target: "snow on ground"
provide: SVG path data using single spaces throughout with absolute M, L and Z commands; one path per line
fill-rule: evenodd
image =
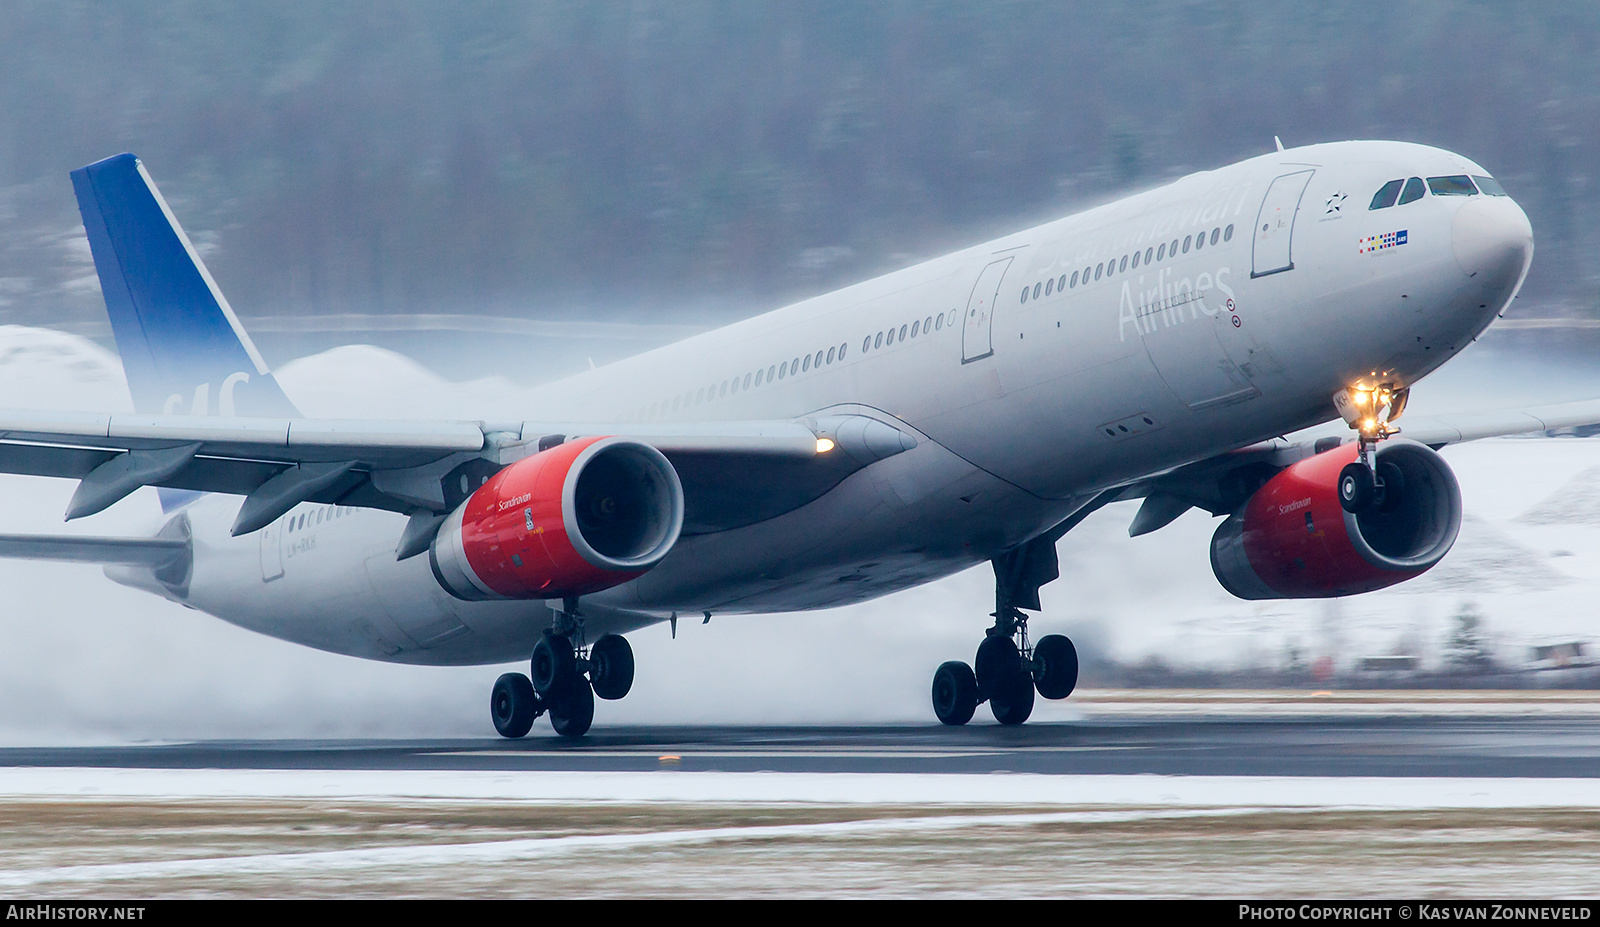
M 707 772 L 536 772 L 389 770 L 164 770 L 154 769 L 0 768 L 0 798 L 100 799 L 185 797 L 195 799 L 289 798 L 355 800 L 435 799 L 498 802 L 660 802 L 726 804 L 802 803 L 1005 806 L 1409 809 L 1574 807 L 1600 809 L 1600 779 L 1504 779 L 1396 777 L 1262 777 L 1102 775 Z
M 1345 665 L 1364 656 L 1408 652 L 1436 666 L 1459 611 L 1470 606 L 1483 615 L 1488 642 L 1508 661 L 1522 660 L 1529 644 L 1600 638 L 1593 602 L 1600 601 L 1600 439 L 1518 439 L 1482 441 L 1444 451 L 1462 484 L 1468 515 L 1457 549 L 1427 577 L 1391 590 L 1335 601 L 1249 603 L 1231 598 L 1212 578 L 1206 550 L 1216 520 L 1193 510 L 1163 530 L 1134 540 L 1125 535 L 1135 504 L 1110 505 L 1061 542 L 1062 579 L 1043 590 L 1045 611 L 1033 624 L 1035 634 L 1066 630 L 1085 648 L 1130 664 L 1157 658 L 1176 668 L 1281 667 L 1290 660 L 1331 656 Z M 225 737 L 338 737 L 488 734 L 487 690 L 500 668 L 397 667 L 324 654 L 240 630 L 215 619 L 108 582 L 91 566 L 0 561 L 0 743 L 67 743 Z M 676 641 L 662 625 L 631 635 L 640 666 L 633 695 L 602 706 L 596 724 L 710 721 L 718 723 L 861 723 L 927 720 L 930 672 L 945 659 L 970 659 L 992 605 L 992 576 L 982 568 L 860 606 L 787 616 L 718 617 L 708 625 L 681 622 Z M 478 381 L 451 384 L 410 359 L 369 346 L 353 345 L 282 365 L 284 389 L 308 412 L 320 415 L 499 417 L 516 414 L 519 392 L 489 371 Z M 126 411 L 130 403 L 115 355 L 80 338 L 42 330 L 0 325 L 0 407 Z M 153 495 L 143 491 L 98 516 L 63 525 L 59 519 L 73 488 L 68 481 L 0 476 L 0 532 L 140 532 L 159 522 Z M 1459 380 L 1419 385 L 1413 414 L 1479 405 L 1499 359 L 1467 352 Z M 1547 390 L 1501 397 L 1530 403 L 1600 394 L 1600 375 L 1545 369 L 1541 379 L 1524 370 L 1515 379 Z M 1070 701 L 1039 704 L 1036 719 L 1079 717 Z

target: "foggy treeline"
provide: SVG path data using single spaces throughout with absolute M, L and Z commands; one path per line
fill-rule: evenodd
M 664 0 L 625 2 L 251 2 L 11 0 L 0 5 L 0 322 L 94 321 L 102 317 L 67 171 L 126 149 L 141 155 L 242 315 L 348 312 L 482 312 L 638 319 L 669 311 L 720 319 L 764 310 L 1135 189 L 1287 145 L 1378 136 L 1452 148 L 1484 164 L 1530 212 L 1539 245 L 1520 313 L 1595 314 L 1600 294 L 1595 169 L 1600 146 L 1600 3 L 1458 3 L 1023 2 Z

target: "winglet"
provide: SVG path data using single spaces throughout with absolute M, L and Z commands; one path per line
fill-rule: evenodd
M 71 175 L 114 334 L 137 410 L 155 415 L 172 413 L 299 417 L 296 410 L 278 386 L 192 244 L 137 157 L 124 153 L 73 171 Z

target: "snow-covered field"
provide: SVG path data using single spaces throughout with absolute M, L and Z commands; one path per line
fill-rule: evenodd
M 1600 850 L 1590 836 L 1600 820 L 1598 780 L 1322 779 L 1119 776 L 802 775 L 699 773 L 502 773 L 0 770 L 0 890 L 34 896 L 95 897 L 1015 897 L 1130 896 L 1239 897 L 1588 897 L 1599 887 Z
M 1108 506 L 1062 540 L 1063 579 L 1047 587 L 1036 633 L 1068 629 L 1084 648 L 1128 664 L 1156 658 L 1176 668 L 1275 667 L 1327 655 L 1346 665 L 1364 656 L 1404 653 L 1436 666 L 1459 611 L 1470 606 L 1483 616 L 1486 640 L 1508 662 L 1522 661 L 1529 645 L 1600 637 L 1600 440 L 1520 438 L 1485 441 L 1445 450 L 1461 481 L 1468 515 L 1459 543 L 1444 563 L 1422 579 L 1390 590 L 1333 602 L 1246 603 L 1227 595 L 1210 574 L 1206 546 L 1216 521 L 1193 510 L 1166 529 L 1134 540 L 1125 536 L 1134 505 Z M 0 561 L 6 603 L 0 614 L 0 743 L 64 743 L 250 736 L 408 736 L 488 734 L 487 689 L 501 668 L 392 667 L 324 654 L 259 636 L 110 582 L 89 566 Z M 628 700 L 603 705 L 596 723 L 706 721 L 737 723 L 926 721 L 931 670 L 945 659 L 970 659 L 991 605 L 991 576 L 980 569 L 865 605 L 803 615 L 729 618 L 681 624 L 675 641 L 664 625 L 633 634 L 640 675 Z M 414 361 L 374 348 L 354 345 L 295 360 L 277 370 L 287 392 L 310 415 L 513 417 L 521 413 L 516 384 L 497 375 L 469 383 L 449 383 Z M 124 410 L 130 405 L 115 356 L 83 339 L 42 330 L 0 325 L 0 406 Z M 1518 367 L 1523 362 L 1467 353 L 1457 379 L 1422 384 L 1413 403 L 1414 415 L 1500 400 L 1498 406 L 1600 395 L 1600 376 Z M 73 486 L 65 481 L 0 476 L 0 531 L 108 534 L 145 530 L 157 517 L 153 495 L 140 494 L 95 517 L 63 526 L 59 519 Z M 1076 717 L 1080 709 L 1071 702 L 1039 704 L 1039 719 Z

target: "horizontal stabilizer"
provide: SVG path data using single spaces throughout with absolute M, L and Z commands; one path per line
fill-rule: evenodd
M 41 535 L 0 535 L 0 558 L 5 558 L 112 564 L 131 564 L 158 568 L 185 556 L 191 542 L 186 538 L 129 538 Z

